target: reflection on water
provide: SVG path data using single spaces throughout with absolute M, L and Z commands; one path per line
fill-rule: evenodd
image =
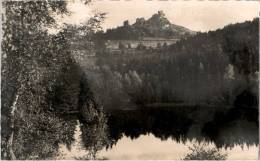
M 184 142 L 194 140 L 201 141 L 205 140 L 214 142 L 219 148 L 224 147 L 232 147 L 238 144 L 257 145 L 259 140 L 258 135 L 258 109 L 221 109 L 221 107 L 216 108 L 202 107 L 170 107 L 168 108 L 150 108 L 131 110 L 114 110 L 109 112 L 108 123 L 110 137 L 115 143 L 122 138 L 123 134 L 132 139 L 136 139 L 141 135 L 145 135 L 151 133 L 156 137 L 162 140 L 172 139 L 178 142 Z
M 74 136 L 75 141 L 70 149 L 64 145 L 60 145 L 59 154 L 56 159 L 182 159 L 189 151 L 190 145 L 205 143 L 210 147 L 217 147 L 223 152 L 228 153 L 228 159 L 257 159 L 258 149 L 258 124 L 257 119 L 258 113 L 258 109 L 228 109 L 201 107 L 190 107 L 182 108 L 173 107 L 169 108 L 153 108 L 122 110 L 124 109 L 107 111 L 106 115 L 102 115 L 96 123 L 89 124 L 82 122 L 78 122 Z
M 86 121 L 82 120 L 78 120 L 77 123 L 74 134 L 73 139 L 74 137 L 74 141 L 73 144 L 69 147 L 63 144 L 59 144 L 59 149 L 55 159 L 65 159 L 90 160 L 97 159 L 97 155 L 99 152 L 101 150 L 109 145 L 109 140 L 108 136 L 107 131 L 106 117 L 103 114 L 103 112 L 100 112 L 99 117 L 94 122 L 88 123 Z
M 84 157 L 84 156 L 89 153 L 83 148 L 82 143 L 83 143 L 82 141 L 81 134 L 82 134 L 80 130 L 80 124 L 78 121 L 77 123 L 74 135 L 74 141 L 70 148 L 63 144 L 59 145 L 59 149 L 58 154 L 55 159 L 60 160 L 71 160 L 76 158 L 77 157 Z
M 167 160 L 184 158 L 184 157 L 189 151 L 188 147 L 194 144 L 198 144 L 198 142 L 194 140 L 186 142 L 185 144 L 181 142 L 177 142 L 171 139 L 169 139 L 162 141 L 158 138 L 157 138 L 152 134 L 148 134 L 146 135 L 142 135 L 133 141 L 130 137 L 123 136 L 110 150 L 103 149 L 100 153 L 100 157 L 115 160 L 119 159 L 122 160 L 126 159 L 130 160 L 135 159 L 140 159 L 144 160 L 149 159 Z M 242 160 L 244 159 L 249 160 L 254 159 L 252 160 L 257 160 L 258 146 L 252 146 L 246 147 L 245 144 L 243 149 L 239 144 L 230 149 L 226 149 L 222 148 L 221 151 L 228 153 L 228 159 L 233 160 L 233 159 Z M 214 145 L 213 143 L 209 143 L 208 147 L 213 147 Z
M 185 143 L 179 142 L 169 139 L 162 141 L 154 136 L 153 134 L 148 134 L 146 135 L 142 135 L 136 139 L 132 140 L 131 138 L 124 136 L 111 148 L 108 149 L 104 148 L 99 152 L 97 158 L 101 158 L 116 160 L 121 160 L 140 159 L 144 160 L 149 159 L 156 159 L 160 160 L 169 159 L 180 159 L 184 157 L 187 153 L 189 151 L 188 147 L 194 144 L 199 144 L 197 141 L 193 140 Z M 69 150 L 66 146 L 62 145 L 60 147 L 59 156 L 54 159 L 70 160 L 78 158 L 84 158 L 88 155 L 89 151 L 84 148 L 82 144 L 82 140 L 80 137 L 81 133 L 79 125 L 77 125 L 74 137 L 75 137 L 75 141 L 72 146 L 73 147 Z M 222 148 L 221 151 L 228 153 L 228 160 L 257 160 L 258 146 L 251 146 L 247 147 L 246 145 L 242 146 L 241 145 L 237 145 L 230 149 L 226 149 Z M 212 143 L 208 143 L 209 148 L 215 145 Z

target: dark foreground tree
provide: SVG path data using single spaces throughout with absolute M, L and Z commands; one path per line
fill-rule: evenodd
M 29 136 L 34 133 L 35 133 L 34 128 L 36 124 L 41 122 L 46 116 L 43 112 L 43 107 L 46 102 L 44 98 L 46 94 L 47 88 L 51 86 L 51 80 L 55 80 L 55 73 L 61 67 L 62 56 L 66 60 L 67 53 L 61 50 L 63 43 L 57 41 L 47 33 L 46 27 L 54 24 L 55 20 L 51 17 L 51 13 L 57 12 L 55 13 L 66 14 L 66 2 L 43 1 L 31 2 L 15 1 L 4 1 L 5 14 L 3 26 L 4 33 L 2 46 L 3 50 L 2 58 L 2 91 L 4 95 L 2 95 L 2 116 L 1 123 L 5 130 L 2 133 L 2 155 L 4 159 L 24 159 L 36 154 L 28 154 L 28 150 L 35 148 L 27 141 L 26 132 Z M 61 53 L 63 53 L 61 57 L 56 56 Z M 44 153 L 46 148 L 42 148 L 42 152 Z M 38 121 L 33 123 L 33 118 Z M 43 131 L 47 130 L 43 125 Z M 51 119 L 44 119 L 51 121 Z M 39 132 L 36 136 L 41 134 Z
M 68 13 L 66 7 L 68 2 L 64 1 L 53 1 L 5 1 L 3 4 L 5 11 L 3 26 L 2 58 L 2 76 L 1 117 L 1 123 L 2 127 L 1 134 L 1 153 L 2 159 L 43 159 L 52 158 L 58 150 L 59 144 L 65 144 L 69 147 L 73 141 L 73 134 L 75 129 L 76 121 L 67 121 L 66 118 L 61 117 L 57 114 L 56 110 L 61 104 L 70 109 L 78 108 L 78 97 L 80 94 L 80 78 L 82 73 L 70 51 L 69 37 L 64 30 L 55 35 L 50 35 L 47 28 L 55 26 L 54 14 L 62 15 Z M 59 91 L 57 88 L 67 83 L 72 83 L 72 88 L 67 88 L 67 91 Z M 98 23 L 95 18 L 90 20 L 89 28 L 95 28 Z M 57 98 L 54 103 L 52 98 L 58 95 L 64 98 Z M 89 97 L 85 97 L 86 101 Z M 73 80 L 68 78 L 75 78 Z

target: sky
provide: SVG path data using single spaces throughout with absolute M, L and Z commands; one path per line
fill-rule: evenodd
M 70 1 L 68 7 L 71 12 L 71 15 L 63 18 L 62 21 L 67 23 L 78 24 L 88 20 L 88 18 L 96 12 L 103 12 L 107 13 L 106 18 L 103 23 L 102 26 L 104 29 L 113 28 L 117 26 L 121 26 L 124 20 L 129 20 L 131 24 L 135 22 L 136 18 L 143 17 L 147 19 L 160 10 L 163 10 L 168 20 L 174 24 L 183 26 L 190 29 L 195 31 L 199 31 L 203 32 L 211 30 L 215 30 L 231 23 L 243 22 L 247 20 L 251 20 L 256 17 L 259 17 L 260 7 L 260 1 L 236 1 L 232 0 L 226 1 L 198 1 L 192 0 L 188 1 L 182 0 L 94 0 L 90 5 L 84 5 L 82 2 L 74 0 L 74 2 Z

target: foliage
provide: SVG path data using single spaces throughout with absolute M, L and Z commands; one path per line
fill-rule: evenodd
M 257 96 L 257 86 L 258 79 L 257 77 L 259 60 L 258 51 L 259 51 L 257 34 L 258 32 L 258 19 L 241 23 L 227 26 L 222 29 L 205 33 L 199 33 L 196 35 L 188 38 L 182 39 L 175 44 L 171 45 L 164 44 L 157 45 L 162 49 L 158 50 L 142 49 L 140 44 L 136 50 L 130 52 L 126 50 L 124 54 L 115 53 L 110 54 L 105 52 L 101 56 L 97 56 L 98 58 L 97 65 L 102 68 L 104 66 L 110 69 L 112 74 L 110 78 L 114 83 L 118 82 L 120 88 L 115 91 L 110 90 L 113 95 L 117 95 L 117 93 L 125 93 L 130 97 L 121 97 L 121 100 L 133 102 L 137 104 L 163 103 L 172 102 L 183 102 L 195 104 L 201 104 L 233 106 L 237 96 L 247 90 L 251 90 L 254 96 Z M 135 71 L 136 75 L 141 79 L 142 84 L 137 87 L 133 81 L 129 81 L 131 71 Z M 119 80 L 114 72 L 121 76 Z M 104 74 L 102 70 L 98 70 L 102 74 Z
M 49 34 L 47 28 L 55 27 L 54 14 L 68 14 L 66 1 L 4 1 L 4 7 L 6 12 L 4 17 L 3 30 L 4 32 L 2 46 L 3 51 L 2 56 L 2 97 L 1 124 L 3 129 L 1 132 L 2 159 L 44 159 L 53 157 L 57 151 L 59 144 L 65 144 L 69 147 L 73 141 L 73 136 L 76 122 L 72 120 L 68 121 L 64 116 L 58 114 L 58 109 L 62 113 L 81 108 L 78 105 L 79 97 L 81 93 L 80 87 L 82 72 L 74 59 L 69 43 L 75 35 L 70 29 L 66 28 L 53 35 Z M 89 32 L 93 32 L 100 22 L 98 14 L 88 21 L 84 29 L 85 33 Z M 90 97 L 84 97 L 84 102 Z M 85 34 L 86 38 L 89 34 Z
M 214 147 L 212 148 L 208 147 L 204 144 L 196 145 L 194 143 L 193 147 L 189 147 L 190 151 L 190 153 L 189 153 L 185 156 L 183 160 L 226 160 L 228 155 L 226 154 L 221 153 L 218 149 Z
M 110 143 L 108 137 L 108 129 L 106 120 L 106 116 L 102 113 L 100 113 L 96 123 L 94 124 L 82 124 L 81 127 L 83 143 L 84 147 L 88 150 L 87 158 L 90 159 L 97 159 L 98 151 L 102 150 L 103 148 L 108 146 Z
M 3 81 L 2 92 L 6 95 L 2 95 L 2 116 L 6 116 L 1 120 L 2 127 L 6 127 L 7 130 L 2 132 L 2 153 L 4 158 L 16 159 L 13 157 L 24 159 L 28 157 L 28 155 L 36 153 L 39 149 L 27 148 L 24 148 L 31 143 L 26 136 L 31 137 L 36 134 L 26 135 L 29 128 L 35 126 L 39 120 L 33 120 L 31 116 L 44 119 L 46 124 L 50 124 L 52 123 L 51 119 L 46 119 L 45 113 L 43 112 L 47 106 L 46 96 L 48 88 L 51 88 L 53 81 L 49 81 L 57 79 L 55 74 L 63 64 L 60 62 L 66 61 L 67 57 L 66 48 L 61 49 L 65 44 L 61 41 L 57 42 L 57 37 L 48 35 L 47 31 L 43 28 L 54 25 L 55 21 L 51 15 L 52 13 L 65 14 L 66 12 L 66 2 L 41 1 L 31 2 L 15 1 L 5 1 L 4 6 L 6 11 L 5 18 L 3 25 L 3 31 L 4 31 L 2 47 L 3 47 L 2 63 L 2 83 Z M 47 149 L 46 154 L 39 154 L 34 157 L 41 157 L 49 153 Z M 43 141 L 39 148 L 43 148 L 47 145 Z M 28 149 L 32 150 L 30 152 L 26 153 Z M 33 131 L 38 135 L 37 131 Z M 56 145 L 52 142 L 53 146 Z

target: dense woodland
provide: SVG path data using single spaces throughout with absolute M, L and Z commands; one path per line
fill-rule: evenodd
M 175 44 L 155 49 L 138 49 L 134 52 L 128 53 L 126 49 L 122 48 L 120 54 L 113 54 L 104 50 L 102 54 L 97 59 L 98 73 L 95 78 L 98 82 L 97 88 L 101 94 L 100 98 L 106 99 L 104 103 L 116 107 L 121 103 L 125 106 L 127 103 L 141 105 L 157 103 L 176 103 L 217 105 L 232 106 L 236 104 L 247 107 L 257 107 L 258 103 L 258 68 L 259 62 L 258 31 L 259 19 L 257 18 L 252 21 L 248 21 L 243 23 L 229 25 L 221 29 L 204 33 L 199 33 L 189 38 L 182 39 Z M 102 93 L 101 91 L 107 91 Z

